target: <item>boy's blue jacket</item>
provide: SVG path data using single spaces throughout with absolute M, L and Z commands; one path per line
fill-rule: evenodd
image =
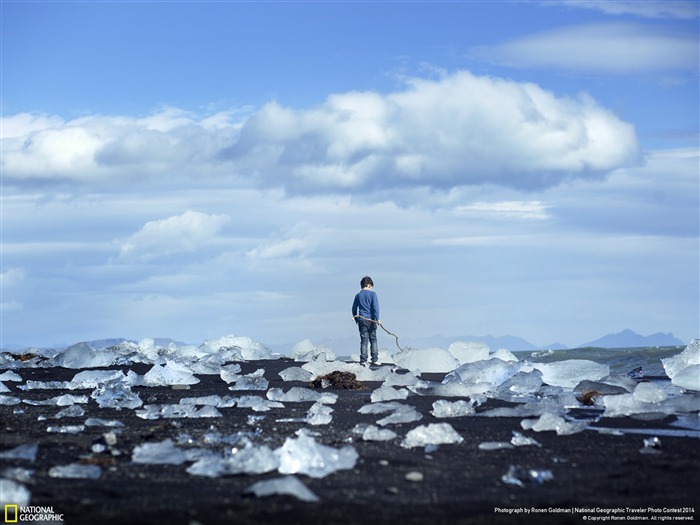
M 371 290 L 364 290 L 364 289 L 355 295 L 352 307 L 352 316 L 358 315 L 376 321 L 380 320 L 379 311 L 379 304 L 377 294 Z

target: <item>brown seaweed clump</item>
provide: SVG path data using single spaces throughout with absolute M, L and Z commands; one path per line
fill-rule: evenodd
M 313 388 L 325 388 L 348 389 L 358 390 L 367 388 L 364 384 L 358 381 L 355 374 L 350 372 L 334 371 L 314 379 L 309 385 Z

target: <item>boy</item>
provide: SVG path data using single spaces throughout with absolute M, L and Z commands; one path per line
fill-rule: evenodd
M 352 310 L 353 317 L 358 327 L 361 339 L 360 346 L 360 364 L 367 367 L 367 358 L 368 342 L 371 347 L 371 365 L 379 365 L 377 339 L 377 325 L 382 323 L 379 317 L 379 306 L 377 294 L 373 290 L 374 283 L 369 276 L 364 276 L 360 283 L 361 287 L 361 291 L 357 293 L 353 301 Z

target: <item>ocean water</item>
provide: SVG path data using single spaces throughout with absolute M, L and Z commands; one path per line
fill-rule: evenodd
M 677 355 L 684 350 L 685 346 L 678 347 L 652 347 L 613 349 L 597 348 L 583 348 L 564 350 L 554 350 L 518 352 L 514 352 L 515 356 L 522 360 L 528 359 L 534 362 L 548 363 L 572 359 L 588 360 L 609 366 L 611 375 L 624 375 L 641 366 L 645 377 L 662 377 L 666 376 L 661 360 Z

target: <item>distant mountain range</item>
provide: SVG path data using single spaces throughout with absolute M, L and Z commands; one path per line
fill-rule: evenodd
M 482 342 L 488 345 L 491 350 L 503 348 L 513 351 L 564 350 L 570 348 L 560 343 L 554 343 L 543 346 L 536 346 L 522 338 L 508 335 L 504 336 L 495 336 L 491 335 L 479 336 L 468 335 L 458 336 L 450 336 L 435 335 L 430 337 L 416 338 L 401 338 L 399 344 L 404 348 L 408 347 L 417 348 L 429 348 L 433 347 L 446 348 L 455 341 L 469 341 Z M 594 347 L 599 348 L 616 348 L 663 347 L 685 346 L 688 344 L 678 339 L 671 333 L 657 333 L 646 336 L 641 335 L 631 330 L 627 329 L 620 332 L 606 335 L 600 338 L 572 348 Z M 357 352 L 359 339 L 351 337 L 336 339 L 327 339 L 311 340 L 315 345 L 327 345 L 334 350 L 337 355 L 350 355 Z M 86 341 L 91 347 L 97 349 L 115 345 L 128 339 L 120 338 Z M 295 343 L 273 345 L 260 341 L 264 344 L 280 354 L 289 354 Z M 155 345 L 166 347 L 172 342 L 179 346 L 186 344 L 167 338 L 155 338 Z M 17 352 L 29 347 L 16 344 L 5 344 L 1 350 Z M 392 351 L 396 349 L 392 342 L 383 337 L 380 341 L 380 347 L 389 347 Z M 50 347 L 56 350 L 62 350 L 72 345 L 63 344 Z

